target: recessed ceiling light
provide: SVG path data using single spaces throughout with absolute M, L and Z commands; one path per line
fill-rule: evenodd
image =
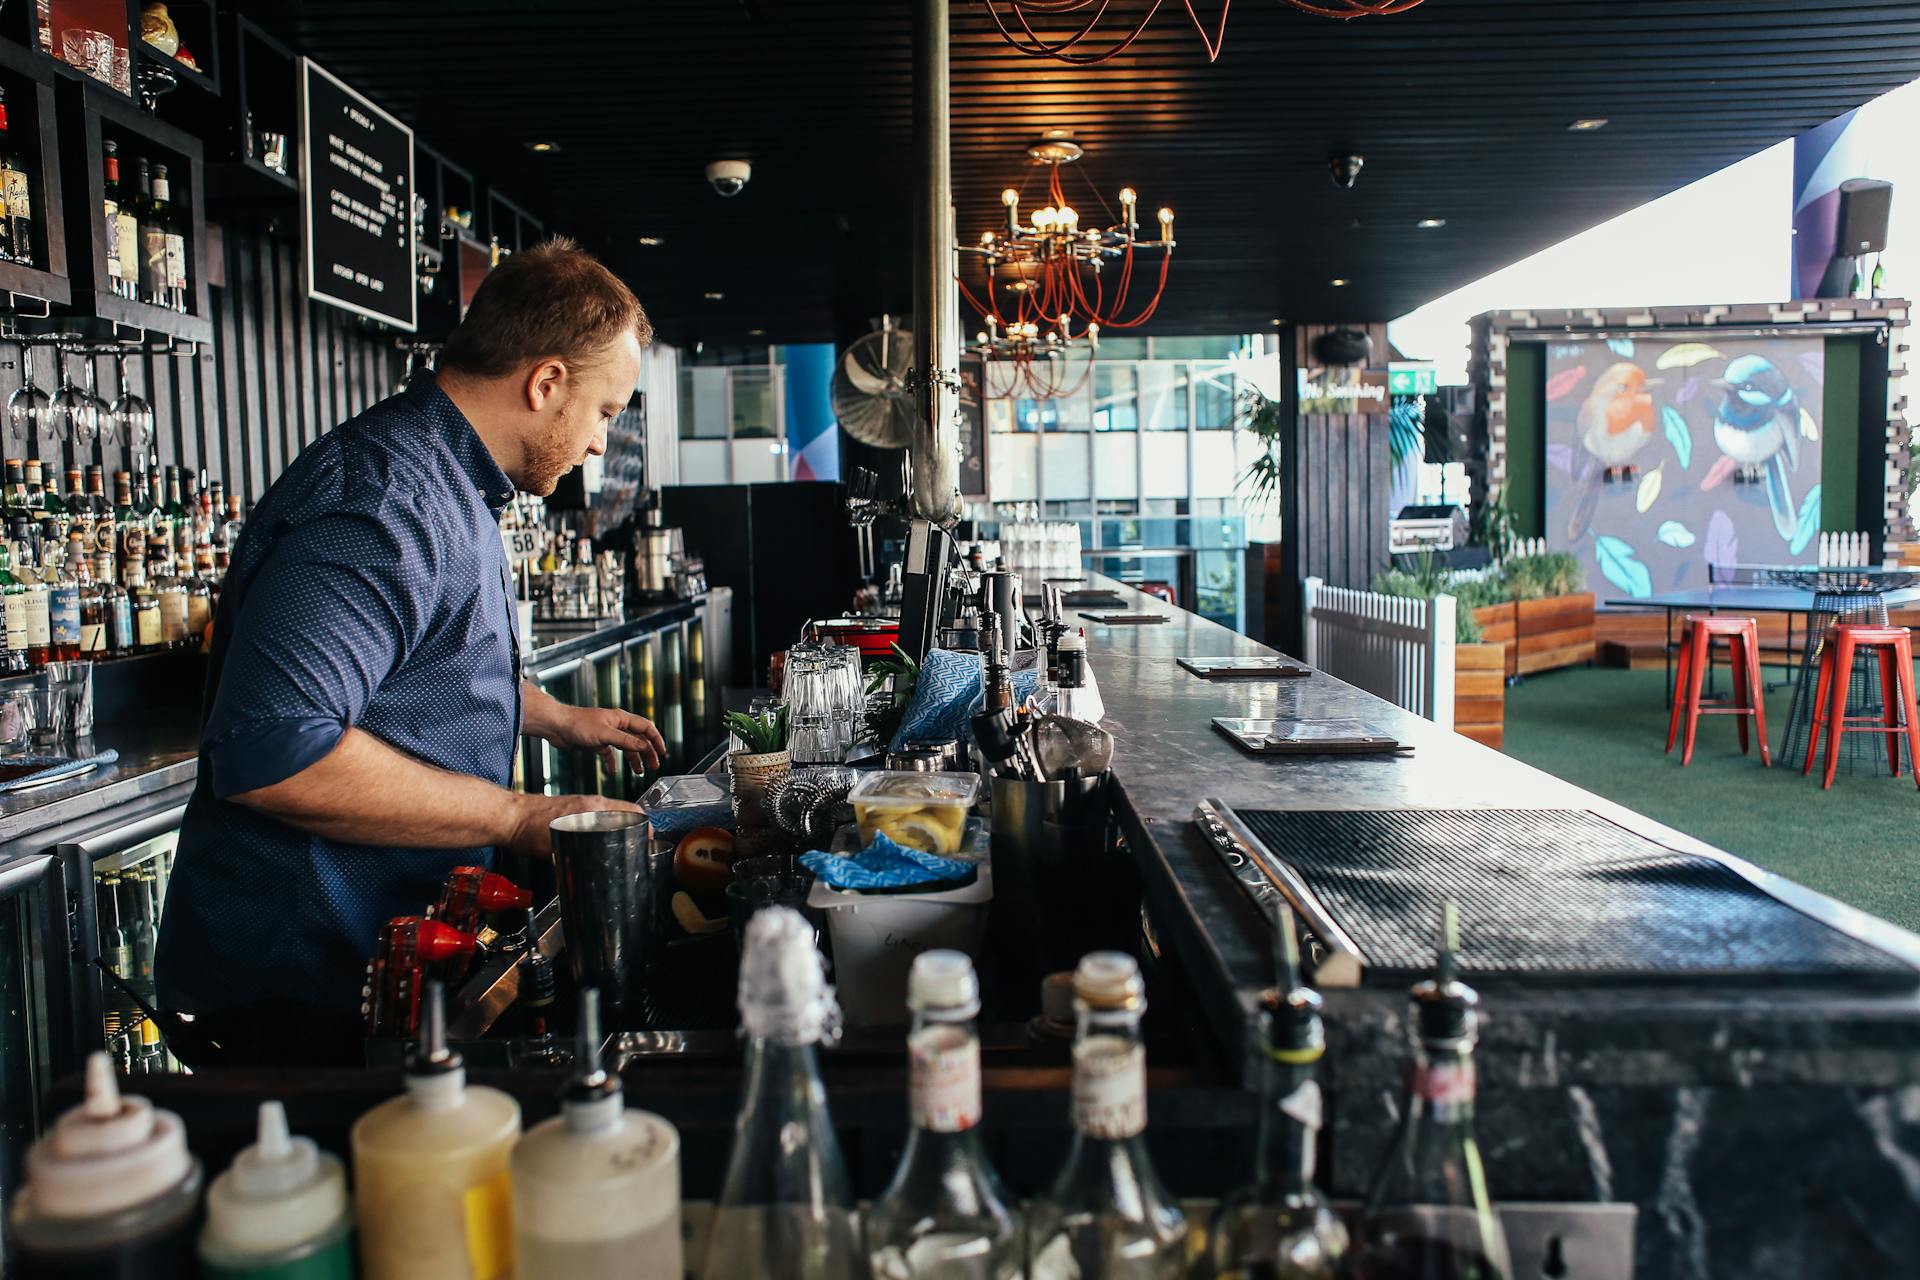
M 1274 318 L 1269 322 L 1274 326 L 1280 326 L 1284 324 L 1283 318 Z
M 1430 218 L 1420 219 L 1416 224 L 1417 227 L 1423 229 L 1437 229 L 1446 225 L 1446 219 L 1442 218 Z
M 766 332 L 765 328 L 756 327 L 750 328 L 747 332 L 749 336 L 764 336 Z
M 703 295 L 704 299 L 710 301 L 719 301 L 724 299 L 724 293 L 720 291 L 706 291 Z
M 1345 287 L 1349 282 L 1347 278 L 1335 277 L 1329 282 L 1332 287 Z
M 1580 132 L 1590 132 L 1605 128 L 1609 122 L 1608 118 L 1598 117 L 1588 117 L 1574 120 L 1567 127 L 1569 131 Z
M 637 242 L 641 246 L 648 247 L 658 247 L 664 245 L 665 240 L 662 236 L 639 236 Z
M 562 148 L 557 142 L 546 140 L 539 140 L 526 142 L 527 148 L 531 151 L 542 154 L 559 152 Z

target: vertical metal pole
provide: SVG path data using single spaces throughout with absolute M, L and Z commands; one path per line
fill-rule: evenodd
M 911 510 L 914 516 L 947 527 L 962 513 L 958 487 L 958 382 L 959 342 L 954 256 L 949 130 L 949 0 L 914 0 L 913 123 L 920 179 L 914 196 L 914 364 L 916 376 L 916 417 L 909 445 Z

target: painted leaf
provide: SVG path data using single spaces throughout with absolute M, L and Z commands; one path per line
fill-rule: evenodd
M 1812 350 L 1804 350 L 1797 353 L 1799 361 L 1817 383 L 1824 383 L 1824 348 L 1816 348 Z
M 1606 344 L 1613 353 L 1625 359 L 1632 359 L 1634 355 L 1634 341 L 1629 338 L 1612 338 L 1607 340 Z
M 1681 382 L 1674 396 L 1674 403 L 1682 405 L 1687 404 L 1699 390 L 1705 380 L 1698 378 L 1687 378 Z
M 1614 585 L 1635 598 L 1646 598 L 1652 594 L 1651 575 L 1646 565 L 1639 560 L 1630 544 L 1619 538 L 1609 535 L 1596 535 L 1596 559 L 1603 575 Z
M 1670 348 L 1659 356 L 1656 364 L 1658 369 L 1688 368 L 1707 360 L 1723 358 L 1722 353 L 1710 345 L 1703 343 L 1681 343 Z
M 1809 441 L 1818 441 L 1820 437 L 1819 427 L 1810 413 L 1805 407 L 1801 407 L 1799 413 L 1799 427 L 1802 437 Z
M 1701 483 L 1702 491 L 1711 490 L 1731 475 L 1737 468 L 1738 464 L 1731 456 L 1723 455 L 1712 464 Z
M 1732 519 L 1722 510 L 1715 510 L 1710 519 L 1705 541 L 1704 557 L 1710 564 L 1731 565 L 1738 562 L 1738 539 Z
M 1637 511 L 1643 513 L 1649 510 L 1658 497 L 1662 486 L 1664 463 L 1643 477 L 1638 487 L 1636 499 Z
M 1658 528 L 1656 536 L 1661 543 L 1677 548 L 1688 548 L 1696 542 L 1696 536 L 1680 521 L 1669 520 L 1662 523 Z
M 1817 484 L 1809 490 L 1799 510 L 1796 531 L 1790 543 L 1790 552 L 1795 555 L 1801 554 L 1820 532 L 1822 486 Z
M 1546 399 L 1551 401 L 1563 398 L 1573 390 L 1585 377 L 1587 370 L 1585 365 L 1578 365 L 1561 371 L 1550 378 L 1546 386 Z
M 1572 465 L 1572 448 L 1568 444 L 1548 444 L 1546 451 L 1546 456 L 1549 467 L 1562 472 L 1570 472 Z
M 1672 405 L 1662 406 L 1662 420 L 1664 431 L 1673 448 L 1683 470 L 1690 468 L 1693 443 L 1690 429 L 1683 416 Z

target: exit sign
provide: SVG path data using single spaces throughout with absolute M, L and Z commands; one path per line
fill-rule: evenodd
M 1437 373 L 1434 366 L 1426 364 L 1396 364 L 1389 365 L 1389 392 L 1394 396 L 1431 395 L 1437 392 Z

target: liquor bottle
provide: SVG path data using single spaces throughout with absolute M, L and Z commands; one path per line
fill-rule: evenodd
M 170 535 L 178 530 L 186 518 L 186 509 L 183 496 L 183 467 L 171 466 L 164 469 L 166 497 L 161 514 Z
M 11 544 L 4 537 L 0 537 L 0 608 L 3 612 L 6 646 L 5 650 L 4 669 L 7 674 L 20 674 L 30 669 L 27 653 L 26 583 L 13 573 Z
M 143 653 L 156 651 L 164 647 L 159 597 L 147 582 L 144 550 L 130 555 L 125 564 L 126 590 L 130 601 L 134 652 Z
M 121 262 L 119 222 L 120 212 L 119 167 L 116 140 L 106 138 L 102 143 L 104 171 L 103 182 L 103 216 L 102 233 L 106 257 L 106 272 L 112 293 L 116 296 L 126 296 Z
M 166 1053 L 158 1026 L 153 1019 L 141 1015 L 132 1039 L 131 1059 L 128 1066 L 128 1075 L 147 1075 L 164 1074 L 168 1070 Z
M 13 526 L 15 576 L 24 582 L 26 589 L 27 656 L 29 665 L 36 670 L 42 667 L 51 659 L 51 605 L 49 588 L 35 546 L 36 541 L 30 524 L 26 520 L 15 519 Z
M 854 1197 L 828 1110 L 815 1047 L 835 1033 L 839 1015 L 815 945 L 813 929 L 797 911 L 776 905 L 754 914 L 748 923 L 740 970 L 738 1001 L 747 1048 L 747 1079 L 723 1185 L 715 1207 L 701 1276 L 706 1280 L 732 1280 L 749 1276 L 778 1280 L 833 1280 L 864 1275 Z
M 120 188 L 115 225 L 120 276 L 118 285 L 122 297 L 136 301 L 141 299 L 142 270 L 144 258 L 139 212 L 146 189 L 137 179 L 132 191 L 128 191 L 124 186 Z M 136 162 L 136 176 L 144 170 L 145 160 Z
M 119 877 L 120 915 L 128 940 L 132 971 L 125 976 L 133 990 L 151 1004 L 154 998 L 153 972 L 157 937 L 157 922 L 153 916 L 153 903 L 137 868 L 126 868 Z
M 215 548 L 224 545 L 224 528 L 226 507 L 223 481 L 216 479 L 203 488 L 203 505 L 208 539 Z
M 242 514 L 242 500 L 240 494 L 229 494 L 227 500 L 226 521 L 224 527 L 224 544 L 230 555 L 237 552 L 239 538 L 244 526 Z
M 8 131 L 9 125 L 4 99 L 0 97 L 0 186 L 4 191 L 8 246 L 12 260 L 30 266 L 35 260 L 31 188 L 30 180 L 20 155 L 13 144 Z
M 84 540 L 78 544 L 73 541 L 80 536 L 77 532 L 69 536 L 69 556 L 77 561 L 76 571 L 81 575 L 80 590 L 80 658 L 95 661 L 107 657 L 109 629 L 111 625 L 107 592 L 108 580 L 100 571 L 100 552 L 84 550 Z M 107 575 L 111 573 L 111 553 L 107 553 Z
M 24 501 L 25 507 L 31 518 L 37 518 L 44 509 L 45 503 L 45 491 L 44 484 L 45 468 L 39 459 L 29 459 L 24 462 Z
M 1146 1008 L 1144 985 L 1135 959 L 1121 952 L 1094 952 L 1083 957 L 1074 973 L 1076 1035 L 1072 1055 L 1072 1145 L 1056 1182 L 1029 1210 L 1030 1271 L 1033 1277 L 1116 1276 L 1176 1280 L 1184 1274 L 1186 1223 L 1180 1209 L 1158 1180 L 1142 1136 L 1146 1125 L 1145 1051 L 1139 1027 Z
M 210 647 L 210 626 L 213 615 L 212 584 L 200 572 L 197 564 L 182 561 L 185 568 L 179 580 L 185 593 L 186 605 L 185 643 L 187 647 L 204 652 Z
M 198 1242 L 199 1257 L 207 1280 L 350 1280 L 353 1267 L 350 1204 L 343 1163 L 336 1156 L 321 1152 L 310 1138 L 291 1136 L 282 1103 L 268 1100 L 259 1106 L 256 1143 L 242 1150 L 227 1171 L 216 1177 L 208 1189 L 205 1223 Z
M 123 563 L 135 550 L 134 532 L 138 519 L 138 510 L 135 504 L 131 477 L 127 471 L 115 471 L 115 496 L 112 519 L 113 540 L 111 546 Z M 144 553 L 144 535 L 142 534 L 137 545 L 142 554 Z
M 4 508 L 4 515 L 10 526 L 13 519 L 27 515 L 25 471 L 25 462 L 18 459 L 9 459 L 5 461 L 6 479 L 6 490 Z
M 50 630 L 53 661 L 71 661 L 81 657 L 81 598 L 86 579 L 90 578 L 83 536 L 77 531 L 68 534 L 64 551 L 59 557 L 59 568 L 49 587 Z
M 147 563 L 150 588 L 157 595 L 162 648 L 181 648 L 187 644 L 189 612 L 187 586 L 175 571 L 170 543 L 163 533 L 149 538 Z
M 115 548 L 113 509 L 104 492 L 104 469 L 98 465 L 89 465 L 86 469 L 86 495 L 85 506 L 90 534 L 90 553 L 105 549 L 111 551 Z
M 980 1142 L 981 1090 L 978 1035 L 973 1022 L 979 1014 L 979 986 L 970 958 L 958 951 L 930 950 L 916 957 L 909 973 L 907 1000 L 913 1016 L 908 1045 L 911 1132 L 893 1179 L 871 1211 L 865 1226 L 868 1257 L 873 1276 L 911 1280 L 1009 1280 L 1023 1273 L 1022 1245 L 1018 1220 Z
M 150 212 L 160 229 L 162 247 L 165 294 L 163 305 L 180 312 L 186 312 L 187 261 L 185 240 L 179 216 L 170 201 L 171 194 L 167 165 L 157 163 L 152 170 L 152 196 Z
M 153 305 L 168 305 L 168 283 L 166 261 L 166 227 L 156 214 L 152 179 L 148 161 L 143 157 L 135 162 L 135 188 L 133 212 L 138 224 L 139 247 L 137 284 L 139 301 Z
M 91 552 L 92 515 L 83 486 L 83 472 L 81 467 L 68 467 L 66 471 L 66 496 L 60 500 L 63 523 L 63 536 L 77 529 L 81 532 Z M 59 496 L 49 492 L 50 505 Z
M 350 1139 L 363 1280 L 487 1280 L 512 1274 L 513 1250 L 508 1159 L 521 1130 L 521 1110 L 513 1098 L 497 1089 L 467 1085 L 462 1058 L 447 1047 L 443 987 L 429 981 L 416 1045 L 406 1072 L 406 1092 L 371 1109 L 353 1124 Z
M 136 628 L 131 595 L 115 575 L 114 552 L 110 549 L 100 549 L 95 551 L 95 574 L 100 583 L 106 618 L 105 646 L 108 657 L 126 657 L 136 652 Z
M 1226 1196 L 1216 1212 L 1209 1235 L 1209 1260 L 1215 1280 L 1340 1280 L 1349 1242 L 1348 1231 L 1313 1183 L 1323 1104 L 1315 1070 L 1326 1049 L 1320 996 L 1301 981 L 1298 944 L 1291 911 L 1281 912 L 1279 983 L 1263 996 L 1256 1029 L 1259 1079 L 1259 1109 L 1256 1116 L 1255 1159 L 1252 1183 Z
M 155 453 L 150 453 L 144 490 L 145 502 L 142 519 L 147 535 L 163 531 L 165 527 L 165 493 L 163 475 Z
M 9 1261 L 21 1277 L 139 1276 L 144 1280 L 186 1280 L 197 1275 L 194 1241 L 202 1181 L 201 1165 L 188 1149 L 184 1126 L 177 1115 L 154 1107 L 144 1098 L 121 1095 L 109 1055 L 97 1051 L 86 1059 L 83 1102 L 62 1115 L 26 1156 L 27 1182 L 16 1194 L 9 1214 L 14 1250 Z
M 1356 1249 L 1356 1274 L 1366 1280 L 1513 1280 L 1505 1233 L 1492 1205 L 1473 1131 L 1475 1076 L 1472 1051 L 1477 1038 L 1477 992 L 1456 978 L 1457 914 L 1453 902 L 1443 906 L 1435 977 L 1412 987 L 1413 1058 L 1399 1133 L 1368 1194 Z
M 671 1124 L 657 1115 L 625 1107 L 620 1078 L 602 1068 L 599 991 L 588 987 L 580 992 L 575 1072 L 561 1096 L 561 1114 L 530 1129 L 515 1146 L 510 1159 L 516 1280 L 683 1280 L 679 1192 L 679 1136 Z

